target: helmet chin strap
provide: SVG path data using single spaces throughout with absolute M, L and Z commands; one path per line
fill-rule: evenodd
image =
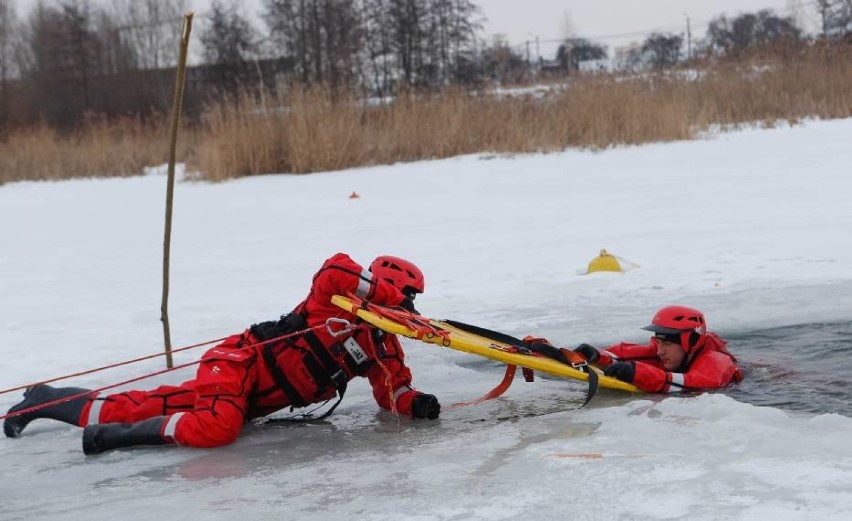
M 703 336 L 703 335 L 696 331 L 692 330 L 690 331 L 686 331 L 681 334 L 681 347 L 683 348 L 684 352 L 688 354 L 693 351 L 700 342 Z
M 680 336 L 680 343 L 683 350 L 686 355 L 688 355 L 694 346 L 690 345 L 691 336 L 691 332 L 683 332 Z
M 686 372 L 695 358 L 703 349 L 702 335 L 695 331 L 690 331 L 682 333 L 682 348 L 684 343 L 689 347 L 685 349 L 685 355 L 682 363 L 676 372 Z

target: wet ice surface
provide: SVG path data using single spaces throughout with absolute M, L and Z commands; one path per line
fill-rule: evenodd
M 123 450 L 88 458 L 81 455 L 79 430 L 54 422 L 35 421 L 21 439 L 4 441 L 1 494 L 5 499 L 1 519 L 150 519 L 150 515 L 171 519 L 236 519 L 243 516 L 275 516 L 286 519 L 328 519 L 336 515 L 362 519 L 519 519 L 534 511 L 537 518 L 714 519 L 843 519 L 852 506 L 852 449 L 848 443 L 852 421 L 847 415 L 802 413 L 836 391 L 798 379 L 795 374 L 811 372 L 806 366 L 773 378 L 759 373 L 753 362 L 745 362 L 750 380 L 721 393 L 689 397 L 634 396 L 602 389 L 587 408 L 577 410 L 586 392 L 583 384 L 540 377 L 530 384 L 518 378 L 504 397 L 474 406 L 451 406 L 474 397 L 501 379 L 500 366 L 437 349 L 423 353 L 426 365 L 444 364 L 451 375 L 439 386 L 445 409 L 440 421 L 415 421 L 376 411 L 364 382 L 355 382 L 338 412 L 318 424 L 282 423 L 248 427 L 233 446 L 206 450 L 158 447 Z M 768 338 L 786 338 L 786 348 L 772 351 L 775 359 L 792 356 L 796 347 L 788 338 L 820 338 L 827 351 L 849 332 L 849 323 L 808 325 L 741 334 L 733 339 L 743 360 L 759 360 Z M 764 404 L 786 394 L 788 403 L 762 408 L 745 402 Z
M 451 406 L 480 396 L 503 378 L 499 364 L 426 344 L 404 343 L 417 388 L 438 395 L 445 409 L 438 421 L 413 421 L 378 411 L 365 380 L 354 381 L 338 412 L 321 424 L 249 426 L 235 445 L 208 450 L 156 446 L 83 457 L 79 429 L 48 421 L 35 421 L 18 440 L 0 439 L 0 520 L 260 519 L 459 520 L 548 519 L 847 520 L 852 512 L 852 424 L 849 407 L 849 321 L 852 316 L 852 242 L 848 238 L 852 121 L 834 121 L 793 128 L 726 134 L 712 141 L 483 160 L 474 157 L 309 176 L 266 176 L 213 185 L 177 184 L 170 310 L 174 346 L 220 337 L 289 310 L 304 297 L 314 270 L 332 253 L 344 250 L 363 262 L 386 253 L 412 258 L 427 274 L 427 289 L 417 307 L 428 316 L 454 319 L 519 336 L 537 334 L 565 346 L 646 340 L 640 329 L 661 305 L 677 303 L 699 307 L 743 363 L 749 380 L 728 390 L 689 398 L 641 396 L 602 391 L 587 408 L 576 410 L 584 395 L 583 383 L 541 377 L 531 384 L 518 379 L 502 398 L 472 407 Z M 164 179 L 152 176 L 135 179 L 14 184 L 0 187 L 0 389 L 158 352 L 163 342 L 159 320 Z M 162 369 L 161 359 L 70 380 L 68 385 L 98 387 Z M 625 274 L 578 275 L 602 246 L 641 265 Z M 148 387 L 192 378 L 185 370 L 133 384 Z M 0 410 L 7 410 L 21 394 L 0 394 Z M 176 363 L 192 361 L 198 353 L 178 353 Z M 345 199 L 354 188 L 363 198 Z
M 774 408 L 750 406 L 719 394 L 688 398 L 626 400 L 605 391 L 590 409 L 569 410 L 578 404 L 548 384 L 530 396 L 502 399 L 477 407 L 449 408 L 438 422 L 414 422 L 354 406 L 320 425 L 278 425 L 248 429 L 234 446 L 208 450 L 150 448 L 121 451 L 87 459 L 80 455 L 78 433 L 59 426 L 33 433 L 4 458 L 4 519 L 113 519 L 118 515 L 128 519 L 175 518 L 235 519 L 241 515 L 323 520 L 335 515 L 363 519 L 518 519 L 534 511 L 539 519 L 573 518 L 720 519 L 840 519 L 852 506 L 852 451 L 845 442 L 852 433 L 852 419 L 838 415 L 799 416 Z M 603 495 L 605 504 L 570 511 L 579 504 L 594 505 Z

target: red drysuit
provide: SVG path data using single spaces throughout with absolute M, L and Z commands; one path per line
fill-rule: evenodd
M 656 393 L 673 393 L 721 388 L 734 381 L 741 381 L 742 375 L 736 364 L 736 360 L 726 349 L 726 342 L 713 333 L 706 333 L 701 341 L 689 351 L 680 372 L 665 371 L 657 354 L 657 339 L 652 337 L 649 345 L 623 343 L 607 347 L 601 353 L 597 365 L 605 367 L 616 361 L 635 361 L 635 376 L 632 383 L 644 391 Z
M 230 337 L 204 354 L 195 378 L 178 386 L 162 386 L 150 391 L 131 391 L 94 398 L 82 411 L 81 426 L 97 423 L 121 422 L 132 423 L 156 416 L 167 416 L 162 433 L 166 440 L 192 447 L 210 447 L 228 444 L 236 440 L 245 421 L 291 406 L 304 406 L 333 398 L 342 385 L 356 376 L 366 376 L 371 383 L 376 403 L 385 410 L 394 407 L 401 414 L 412 415 L 412 401 L 419 392 L 412 387 L 410 370 L 404 364 L 404 354 L 397 337 L 374 328 L 359 328 L 336 338 L 323 327 L 310 334 L 278 341 L 261 347 L 258 342 L 311 326 L 324 325 L 329 317 L 343 318 L 353 323 L 360 322 L 355 316 L 331 303 L 332 295 L 351 293 L 380 305 L 397 306 L 406 297 L 388 281 L 376 277 L 345 254 L 339 253 L 327 260 L 315 275 L 307 298 L 281 320 L 256 324 L 242 333 Z

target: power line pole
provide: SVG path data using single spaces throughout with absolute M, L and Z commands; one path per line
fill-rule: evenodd
M 691 47 L 691 33 L 690 18 L 685 12 L 684 14 L 686 18 L 687 28 L 687 61 L 691 60 L 692 56 Z
M 539 37 L 540 36 L 536 35 L 536 53 L 537 61 L 540 65 L 541 63 L 541 57 L 539 43 Z

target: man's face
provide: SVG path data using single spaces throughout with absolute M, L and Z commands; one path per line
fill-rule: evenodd
M 664 368 L 668 371 L 673 371 L 678 369 L 681 365 L 684 359 L 685 355 L 684 351 L 679 343 L 671 342 L 657 338 L 657 354 L 661 361 Z

